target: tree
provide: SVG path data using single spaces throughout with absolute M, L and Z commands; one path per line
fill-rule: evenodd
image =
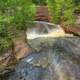
M 35 6 L 32 2 L 32 0 L 1 0 L 0 3 L 0 35 L 1 33 L 0 38 L 0 48 L 1 50 L 7 47 L 9 47 L 9 43 L 10 45 L 12 41 L 12 36 L 17 35 L 13 33 L 16 32 L 17 33 L 19 31 L 25 31 L 27 28 L 28 24 L 32 21 L 35 14 L 35 7 L 33 6 Z
M 55 23 L 59 23 L 60 21 L 61 13 L 63 0 L 47 0 L 47 2 L 50 12 L 51 10 L 51 15 L 53 16 L 53 20 L 51 20 Z
M 67 24 L 72 24 L 74 21 L 74 17 L 73 13 L 74 9 L 73 0 L 47 0 L 47 3 L 50 11 L 51 11 L 53 18 L 52 22 L 53 21 L 55 23 L 59 24 L 60 23 L 63 18 L 64 20 L 66 25 Z
M 74 11 L 74 5 L 73 0 L 66 0 L 64 6 L 64 11 L 63 15 L 65 23 L 65 24 L 70 25 L 74 24 L 75 20 Z

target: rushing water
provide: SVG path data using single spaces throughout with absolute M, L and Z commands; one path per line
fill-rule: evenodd
M 10 73 L 9 74 L 7 79 L 3 79 L 6 80 L 80 80 L 80 39 L 76 37 L 72 37 L 74 38 L 58 38 L 54 44 L 52 45 L 54 46 L 45 46 L 44 44 L 40 47 L 42 47 L 41 51 L 37 52 L 33 52 L 31 53 L 27 56 L 26 56 L 22 59 L 21 60 L 19 63 L 19 64 L 16 65 L 15 70 Z M 2 78 L 1 80 L 3 80 Z
M 32 47 L 39 48 L 41 48 L 37 51 L 35 51 L 33 52 L 21 59 L 15 67 L 15 69 L 9 71 L 3 75 L 0 76 L 0 80 L 80 80 L 80 38 L 76 37 L 61 37 L 63 38 L 59 37 L 55 38 L 49 37 L 51 35 L 46 36 L 48 38 L 42 38 L 46 35 L 44 35 L 44 31 L 43 33 L 43 37 L 39 32 L 39 35 L 35 34 L 34 35 L 32 34 L 33 33 L 35 33 L 34 29 L 33 32 L 31 33 L 31 36 L 28 36 L 29 38 L 34 39 L 32 43 L 31 42 L 32 46 Z M 49 31 L 50 32 L 49 28 L 48 27 L 44 27 Z M 45 26 L 50 25 L 45 23 L 44 22 Z
M 65 36 L 65 32 L 64 31 L 60 26 L 60 25 L 53 24 L 48 22 L 38 21 L 34 21 L 34 23 L 32 27 L 27 29 L 26 35 L 27 33 L 27 39 L 30 39 L 28 40 L 33 39 L 44 37 L 44 38 L 47 37 L 53 37 L 51 38 L 56 37 L 60 37 Z

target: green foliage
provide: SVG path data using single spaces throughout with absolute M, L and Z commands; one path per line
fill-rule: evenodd
M 27 28 L 29 23 L 33 20 L 35 14 L 36 8 L 35 10 L 35 6 L 32 2 L 32 0 L 1 0 L 0 3 L 0 52 L 5 49 L 9 47 L 11 45 L 12 39 L 12 34 L 15 32 L 13 30 L 19 31 L 23 31 L 27 29 L 25 28 Z
M 75 6 L 75 11 L 76 13 L 80 13 L 80 2 L 76 5 Z
M 26 26 L 31 20 L 32 22 L 33 16 L 35 13 L 35 5 L 33 5 L 30 1 L 26 2 L 26 0 L 22 0 L 22 4 L 20 4 L 20 1 L 17 3 L 21 5 L 20 6 L 18 5 L 16 7 L 15 14 L 13 20 L 13 22 L 12 22 L 15 27 L 20 30 L 26 30 Z
M 66 21 L 65 20 L 65 24 L 70 24 L 68 25 L 73 24 L 74 24 L 75 20 L 75 17 L 73 11 L 74 13 L 74 7 L 73 0 L 66 0 L 64 6 L 64 15 L 63 16 Z
M 10 37 L 8 36 L 4 37 L 0 37 L 0 52 L 1 54 L 5 52 L 9 49 L 10 49 L 12 45 L 12 41 Z
M 53 22 L 55 23 L 59 23 L 60 22 L 61 14 L 62 9 L 64 0 L 47 0 L 48 6 L 50 11 L 51 11 L 53 18 Z
M 80 5 L 80 0 L 73 0 L 74 4 L 76 5 Z
M 59 24 L 62 19 L 66 20 L 65 21 L 65 24 L 73 24 L 75 19 L 73 13 L 74 9 L 73 0 L 47 0 L 48 6 L 50 11 L 51 11 L 53 18 L 53 22 Z
M 12 40 L 11 40 L 11 37 L 9 36 L 8 32 L 7 33 L 6 24 L 3 21 L 2 22 L 0 21 L 0 53 L 2 53 L 5 52 L 8 48 L 10 48 L 11 45 L 12 45 Z M 0 19 L 1 20 L 1 19 Z
M 46 0 L 32 0 L 34 4 L 39 5 L 46 5 Z

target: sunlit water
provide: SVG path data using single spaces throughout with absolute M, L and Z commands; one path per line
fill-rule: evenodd
M 64 31 L 60 26 L 61 25 L 56 25 L 48 22 L 36 21 L 35 20 L 36 25 L 33 24 L 33 27 L 28 29 L 26 33 L 27 35 L 27 39 L 33 39 L 41 37 L 59 37 L 66 36 L 65 32 Z M 45 33 L 45 31 L 46 31 L 46 32 Z

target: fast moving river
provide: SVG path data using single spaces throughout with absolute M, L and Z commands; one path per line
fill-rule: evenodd
M 44 35 L 42 38 L 42 35 L 39 34 L 38 36 L 33 36 L 32 32 L 31 34 L 33 38 L 32 47 L 39 48 L 41 49 L 38 50 L 33 52 L 28 55 L 24 55 L 26 56 L 20 60 L 13 70 L 8 71 L 8 72 L 3 75 L 0 76 L 0 80 L 80 80 L 80 38 L 76 37 L 58 37 L 56 38 L 50 37 L 54 39 L 50 39 L 48 34 L 47 39 L 45 36 L 45 39 L 44 39 Z M 58 28 L 58 32 L 64 32 L 59 28 Z M 41 42 L 43 43 L 39 45 L 40 42 Z M 47 42 L 44 41 L 42 40 L 47 40 L 45 41 Z M 45 31 L 45 30 L 46 29 L 42 30 Z M 29 38 L 31 38 L 30 35 Z M 55 30 L 54 32 L 56 32 Z M 63 35 L 62 33 L 61 35 Z M 49 43 L 47 43 L 48 41 Z M 48 44 L 50 43 L 50 45 Z
M 26 56 L 22 59 L 21 60 L 16 66 L 14 70 L 6 74 L 9 74 L 3 78 L 5 79 L 0 79 L 3 80 L 80 80 L 80 38 L 74 37 L 69 37 L 67 38 L 56 38 L 56 40 L 54 44 L 53 42 L 53 46 L 48 46 L 44 44 L 40 46 L 43 48 L 38 52 L 35 52 L 37 51 L 31 53 L 27 56 Z

